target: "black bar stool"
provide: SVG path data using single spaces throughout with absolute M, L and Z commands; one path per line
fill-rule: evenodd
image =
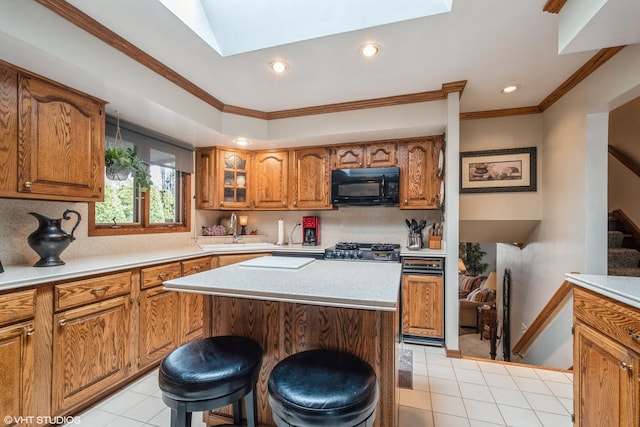
M 162 392 L 162 400 L 171 410 L 171 427 L 191 427 L 192 412 L 219 408 L 232 402 L 234 413 L 234 423 L 241 426 L 241 402 L 244 397 L 246 408 L 247 426 L 256 427 L 257 403 L 256 386 L 262 362 L 262 348 L 251 339 L 237 336 L 220 336 L 195 340 L 174 350 L 162 361 L 159 370 L 159 386 Z
M 372 367 L 366 362 L 352 354 L 333 350 L 311 350 L 292 355 L 278 363 L 271 372 L 268 383 L 269 401 L 277 427 L 373 427 L 378 396 L 376 375 Z

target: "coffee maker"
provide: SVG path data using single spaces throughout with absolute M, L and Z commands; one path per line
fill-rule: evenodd
M 319 217 L 315 216 L 305 216 L 302 220 L 303 245 L 314 246 L 319 245 L 320 241 L 319 236 Z

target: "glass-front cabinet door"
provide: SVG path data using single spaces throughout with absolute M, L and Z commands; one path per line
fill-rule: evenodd
M 218 206 L 222 209 L 250 209 L 250 201 L 249 197 L 250 193 L 250 179 L 249 172 L 251 153 L 242 151 L 230 150 L 221 150 L 219 154 L 219 159 L 218 194 L 222 197 Z

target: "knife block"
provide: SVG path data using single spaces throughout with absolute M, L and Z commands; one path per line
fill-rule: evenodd
M 441 249 L 441 246 L 442 236 L 437 236 L 429 234 L 428 239 L 428 248 L 431 249 Z

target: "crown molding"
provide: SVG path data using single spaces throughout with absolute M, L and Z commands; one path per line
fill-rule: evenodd
M 555 13 L 555 14 L 559 13 L 562 8 L 565 4 L 567 0 L 547 0 L 543 8 L 543 12 Z

